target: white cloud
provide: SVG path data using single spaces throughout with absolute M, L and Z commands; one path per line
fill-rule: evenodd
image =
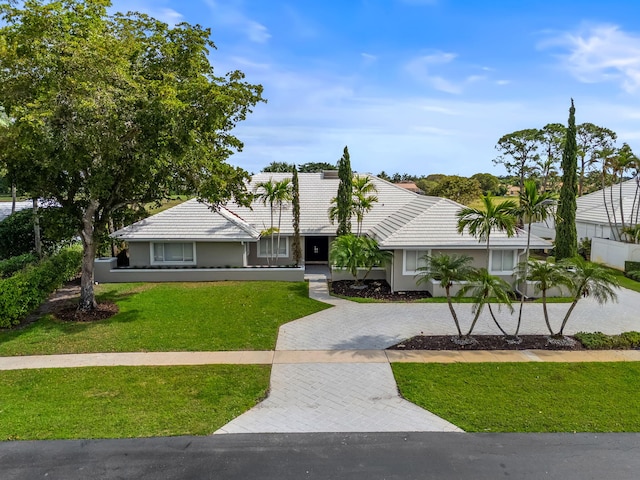
M 583 28 L 578 32 L 573 33 L 567 32 L 548 39 L 540 44 L 540 48 L 561 47 L 569 52 L 560 54 L 560 59 L 572 75 L 583 83 L 617 82 L 627 93 L 634 93 L 640 86 L 640 35 L 623 31 L 617 25 L 596 25 Z
M 453 53 L 438 52 L 434 54 L 422 56 L 415 58 L 406 64 L 405 69 L 419 81 L 428 85 L 435 89 L 446 93 L 455 94 L 460 94 L 462 90 L 461 86 L 454 83 L 439 75 L 434 75 L 432 72 L 434 66 L 447 64 L 453 61 L 457 55 Z
M 498 80 L 497 79 L 496 84 L 502 86 L 507 85 L 511 83 L 511 81 L 509 80 L 501 79 L 503 80 Z
M 377 60 L 377 56 L 367 53 L 363 52 L 362 54 L 361 52 L 361 56 L 365 65 L 370 65 L 376 62 Z
M 205 0 L 213 14 L 211 21 L 240 31 L 251 41 L 255 43 L 266 43 L 271 37 L 267 27 L 244 14 L 239 4 L 235 2 L 220 2 L 213 0 Z

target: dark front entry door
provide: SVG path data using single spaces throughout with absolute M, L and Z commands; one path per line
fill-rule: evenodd
M 319 262 L 328 263 L 329 240 L 328 237 L 305 237 L 305 263 L 315 262 Z

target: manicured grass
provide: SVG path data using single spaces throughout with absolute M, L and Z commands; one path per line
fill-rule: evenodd
M 114 367 L 5 371 L 0 373 L 0 440 L 25 440 L 140 437 L 186 435 L 209 435 L 235 417 L 252 407 L 266 395 L 270 369 L 266 366 L 217 365 L 182 367 Z
M 640 283 L 632 279 L 625 276 L 623 271 L 613 268 L 607 267 L 616 277 L 621 286 L 621 287 L 629 289 L 640 293 Z
M 116 302 L 121 311 L 110 319 L 92 323 L 60 322 L 48 316 L 21 330 L 0 332 L 0 356 L 66 353 L 148 351 L 274 350 L 279 325 L 330 307 L 308 297 L 308 285 L 303 282 L 218 282 L 214 283 L 107 284 L 98 286 L 99 298 Z
M 392 366 L 400 391 L 405 398 L 438 415 L 469 432 L 640 432 L 640 410 L 637 405 L 640 394 L 640 364 L 632 362 L 624 363 L 494 363 L 472 364 L 393 364 Z
M 506 201 L 511 200 L 519 204 L 519 196 L 500 196 L 498 197 L 493 197 L 493 201 L 494 205 L 500 205 Z M 478 209 L 483 209 L 484 207 L 480 196 L 467 204 L 467 206 Z

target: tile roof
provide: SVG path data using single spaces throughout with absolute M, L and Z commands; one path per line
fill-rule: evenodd
M 223 207 L 218 211 L 212 211 L 208 205 L 200 202 L 196 199 L 192 199 L 135 223 L 113 233 L 111 237 L 127 240 L 191 240 L 228 241 L 256 241 L 259 237 L 259 232 L 236 215 Z
M 620 195 L 622 195 L 622 209 L 625 219 L 625 223 L 628 223 L 632 211 L 637 212 L 640 205 L 640 193 L 638 190 L 638 184 L 636 179 L 632 179 L 619 184 L 579 197 L 577 201 L 576 220 L 581 222 L 599 224 L 608 224 L 609 219 L 607 213 L 608 208 L 613 223 L 621 224 L 620 203 Z M 614 218 L 618 221 L 613 222 Z
M 369 176 L 376 187 L 379 200 L 364 217 L 363 231 L 376 238 L 383 248 L 444 247 L 484 248 L 485 243 L 466 233 L 458 234 L 456 213 L 463 206 L 448 199 L 419 195 L 372 175 L 364 174 Z M 259 200 L 254 200 L 251 209 L 231 202 L 217 212 L 211 210 L 208 206 L 193 199 L 113 233 L 116 238 L 138 241 L 158 239 L 228 241 L 254 241 L 259 238 L 260 232 L 269 228 L 271 224 L 271 211 Z M 320 173 L 299 173 L 300 195 L 300 231 L 303 236 L 334 236 L 337 226 L 328 221 L 328 211 L 337 192 L 339 179 L 334 176 L 329 178 Z M 521 231 L 515 237 L 509 238 L 502 232 L 491 232 L 491 246 L 525 247 L 527 235 Z M 253 192 L 258 183 L 271 180 L 278 181 L 291 177 L 289 173 L 262 173 L 254 175 L 248 189 Z M 283 235 L 293 235 L 291 204 L 286 204 L 283 209 L 280 230 Z M 532 237 L 532 247 L 537 248 L 549 247 L 549 243 L 537 237 Z M 274 209 L 274 227 L 278 222 L 278 210 Z M 357 227 L 353 219 L 353 231 Z

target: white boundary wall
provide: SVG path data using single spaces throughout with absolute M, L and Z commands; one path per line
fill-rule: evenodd
M 607 239 L 596 238 L 592 238 L 591 253 L 591 261 L 602 263 L 620 269 L 624 269 L 625 261 L 640 261 L 640 244 L 634 244 L 615 241 Z

